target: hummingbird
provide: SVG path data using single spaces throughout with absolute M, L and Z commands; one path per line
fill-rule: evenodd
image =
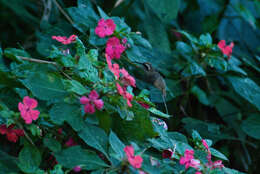
M 164 79 L 162 75 L 154 68 L 153 67 L 151 63 L 147 62 L 141 63 L 137 62 L 135 62 L 143 65 L 143 69 L 145 73 L 145 78 L 147 82 L 151 83 L 155 87 L 161 91 L 163 100 L 165 107 L 167 115 L 168 113 L 168 111 L 167 106 L 165 101 L 166 93 L 166 84 Z

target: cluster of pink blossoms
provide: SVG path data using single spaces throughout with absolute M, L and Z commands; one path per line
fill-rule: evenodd
M 138 169 L 141 168 L 141 167 L 143 160 L 141 156 L 137 155 L 135 157 L 134 152 L 134 148 L 131 146 L 126 146 L 124 149 L 124 151 L 128 160 L 128 161 L 133 167 Z
M 125 50 L 127 48 L 123 45 L 128 41 L 126 39 L 122 39 L 122 45 L 120 39 L 114 36 L 114 37 L 109 38 L 106 44 L 106 54 L 112 59 L 117 58 L 115 59 L 119 59 L 121 55 Z M 103 38 L 106 36 L 111 36 L 114 32 L 116 28 L 116 26 L 113 20 L 111 19 L 104 20 L 103 18 L 99 20 L 98 25 L 95 29 L 95 33 L 100 37 Z
M 228 56 L 228 60 L 229 60 L 232 53 L 232 50 L 234 46 L 234 43 L 232 42 L 231 41 L 230 45 L 226 45 L 226 44 L 225 40 L 221 40 L 220 42 L 219 40 L 218 46 L 221 51 L 224 55 Z
M 118 64 L 112 64 L 111 59 L 106 53 L 106 59 L 108 66 L 110 70 L 115 76 L 117 80 L 121 80 L 120 81 L 123 86 L 122 86 L 118 83 L 116 83 L 117 90 L 120 95 L 124 97 L 127 101 L 128 106 L 131 107 L 132 107 L 131 101 L 133 100 L 133 96 L 128 92 L 127 91 L 127 86 L 129 86 L 136 87 L 136 83 L 134 78 L 130 75 L 129 74 L 123 67 L 121 70 Z M 120 75 L 121 73 L 121 77 Z
M 198 169 L 200 165 L 200 161 L 196 159 L 194 159 L 194 152 L 195 151 L 191 150 L 186 149 L 184 153 L 184 156 L 180 158 L 180 163 L 181 165 L 185 165 L 185 168 L 188 169 L 190 167 L 197 169 Z
M 76 37 L 76 35 L 72 35 L 68 38 L 65 36 L 52 36 L 52 40 L 53 39 L 65 45 L 69 44 L 76 40 L 77 35 Z
M 21 129 L 14 129 L 14 125 L 13 124 L 8 127 L 5 125 L 1 125 L 0 128 L 0 134 L 5 135 L 6 135 L 7 139 L 11 142 L 15 142 L 13 143 L 17 142 L 17 141 L 19 137 L 20 136 L 24 136 L 24 131 Z
M 223 168 L 225 166 L 223 165 L 221 160 L 218 160 L 214 162 L 212 162 L 211 157 L 211 152 L 207 143 L 204 139 L 202 139 L 202 143 L 203 145 L 206 149 L 208 154 L 207 156 L 208 164 L 207 162 L 206 166 L 211 169 L 219 168 Z
M 89 95 L 88 97 L 84 96 L 83 95 L 80 99 L 80 103 L 86 106 L 84 106 L 84 110 L 86 113 L 93 114 L 95 111 L 95 107 L 99 110 L 101 110 L 102 109 L 104 104 L 102 99 L 98 99 L 99 97 L 98 93 L 94 90 L 92 90 Z
M 36 108 L 38 104 L 37 100 L 34 99 L 29 97 L 30 96 L 25 96 L 23 99 L 23 103 L 21 102 L 19 102 L 18 107 L 19 110 L 23 119 L 24 119 L 26 124 L 31 124 L 32 122 L 32 120 L 37 120 L 39 116 L 40 112 L 38 110 L 34 110 L 34 108 Z

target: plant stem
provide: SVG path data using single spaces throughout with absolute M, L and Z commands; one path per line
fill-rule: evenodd
M 19 58 L 23 60 L 25 60 L 38 63 L 47 64 L 57 65 L 56 62 L 49 61 L 37 59 L 20 56 L 16 56 Z
M 74 22 L 73 21 L 62 8 L 58 3 L 56 0 L 53 0 L 53 1 L 58 8 L 68 21 L 73 25 L 74 25 Z

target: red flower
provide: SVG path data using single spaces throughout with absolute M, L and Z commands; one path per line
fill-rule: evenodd
M 112 37 L 108 39 L 106 46 L 106 54 L 112 59 L 114 58 L 119 59 L 122 53 L 124 52 L 125 48 L 120 42 L 120 40 L 116 37 Z
M 173 154 L 173 151 L 170 149 L 166 149 L 168 150 L 163 150 L 162 154 L 162 158 L 167 159 L 165 158 L 171 159 Z
M 77 35 L 76 37 L 76 35 L 72 35 L 68 38 L 65 36 L 52 36 L 52 40 L 53 39 L 57 41 L 60 42 L 65 45 L 69 44 L 76 40 Z
M 7 139 L 12 142 L 17 142 L 19 136 L 24 136 L 24 131 L 21 129 L 13 129 L 14 127 L 14 125 L 10 125 L 7 129 L 6 125 L 1 125 L 0 128 L 0 134 L 5 135 L 6 135 Z
M 39 116 L 40 112 L 37 110 L 32 110 L 37 107 L 38 103 L 37 100 L 34 99 L 27 96 L 26 95 L 23 99 L 23 103 L 19 102 L 18 107 L 19 110 L 23 119 L 24 119 L 26 124 L 31 124 L 32 122 L 32 120 L 37 120 Z
M 80 103 L 84 105 L 85 105 L 84 109 L 86 113 L 88 113 L 93 114 L 95 111 L 95 107 L 99 110 L 101 110 L 103 108 L 103 104 L 104 104 L 102 100 L 103 99 L 98 99 L 99 97 L 98 93 L 94 90 L 92 90 L 89 95 L 88 98 L 86 96 L 82 96 L 80 99 Z
M 234 43 L 232 42 L 231 41 L 230 45 L 226 45 L 225 40 L 221 40 L 218 44 L 219 49 L 221 50 L 223 54 L 228 56 L 228 60 L 229 60 L 232 53 L 232 50 L 234 46 Z
M 104 38 L 105 36 L 109 36 L 113 34 L 116 27 L 116 26 L 113 20 L 111 19 L 104 20 L 103 18 L 99 20 L 98 25 L 95 29 L 95 32 L 99 37 Z
M 142 157 L 138 155 L 134 156 L 134 148 L 131 146 L 126 146 L 124 149 L 125 152 L 129 163 L 135 168 L 141 168 L 142 163 L 143 161 Z
M 69 147 L 77 145 L 77 143 L 73 140 L 74 139 L 70 137 L 65 143 L 66 146 Z

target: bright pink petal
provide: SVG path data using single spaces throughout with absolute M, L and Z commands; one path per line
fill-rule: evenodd
M 82 96 L 80 99 L 80 103 L 85 105 L 86 104 L 90 102 L 90 101 L 86 96 Z
M 18 104 L 18 108 L 21 113 L 22 111 L 26 110 L 26 108 L 24 104 L 20 102 Z
M 93 101 L 99 98 L 99 97 L 98 93 L 94 90 L 92 90 L 89 95 L 89 99 L 92 101 Z
M 141 156 L 138 155 L 133 158 L 128 158 L 129 163 L 135 168 L 141 168 L 141 167 L 143 160 Z
M 94 100 L 94 103 L 97 109 L 100 110 L 102 109 L 104 104 L 102 100 L 103 99 L 97 99 L 99 100 Z
M 124 149 L 125 154 L 126 153 L 127 158 L 133 158 L 134 156 L 134 150 L 133 146 L 126 146 Z
M 121 87 L 119 83 L 116 83 L 117 90 L 119 94 L 123 96 L 124 95 L 124 91 L 122 87 Z
M 36 107 L 37 107 L 38 103 L 37 100 L 34 99 L 29 97 L 30 96 L 25 96 L 23 99 L 23 101 L 24 105 L 25 105 L 30 108 L 32 109 Z
M 226 45 L 225 40 L 221 40 L 220 42 L 219 40 L 218 46 L 222 51 L 223 47 L 224 49 Z
M 81 171 L 82 170 L 80 166 L 75 166 L 73 169 L 73 171 L 77 173 Z
M 89 103 L 87 103 L 84 108 L 85 112 L 91 114 L 93 114 L 95 111 L 94 105 Z
M 40 112 L 37 110 L 31 110 L 30 112 L 32 120 L 37 120 L 39 116 Z

